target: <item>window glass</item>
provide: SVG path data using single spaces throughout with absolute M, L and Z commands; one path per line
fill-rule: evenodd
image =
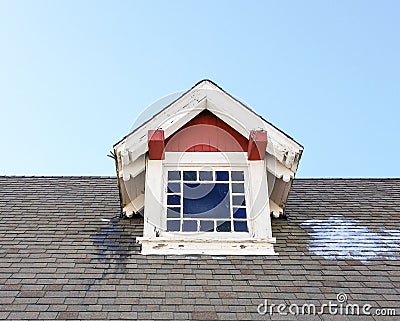
M 214 221 L 202 220 L 200 220 L 200 231 L 205 232 L 213 232 L 214 230 Z
M 167 210 L 167 218 L 180 218 L 180 207 L 168 207 Z
M 217 231 L 220 232 L 230 232 L 231 230 L 231 221 L 217 221 Z
M 229 181 L 229 172 L 227 171 L 216 171 L 216 180 L 219 181 Z
M 197 172 L 195 171 L 184 171 L 183 174 L 183 180 L 186 181 L 196 181 L 197 179 Z
M 199 171 L 199 180 L 202 181 L 213 181 L 213 172 L 211 171 Z
M 180 203 L 181 197 L 178 195 L 168 195 L 167 198 L 167 205 L 180 205 Z
M 246 219 L 246 209 L 244 208 L 234 208 L 233 211 L 233 218 L 244 219 Z
M 178 180 L 178 182 L 181 178 L 181 174 L 180 171 L 168 171 L 168 179 L 169 181 L 174 180 Z
M 244 172 L 242 171 L 232 171 L 231 174 L 232 181 L 244 181 Z
M 244 193 L 244 184 L 242 183 L 232 183 L 232 193 Z
M 180 231 L 180 220 L 167 220 L 167 230 L 172 232 L 176 232 Z
M 167 192 L 170 193 L 180 193 L 180 184 L 179 182 L 175 183 L 170 183 L 172 182 L 168 183 L 168 187 Z
M 244 195 L 240 196 L 232 196 L 232 201 L 233 205 L 239 206 L 243 206 L 247 205 L 245 203 L 245 199 Z
M 183 232 L 196 232 L 197 230 L 197 221 L 195 220 L 183 220 L 182 229 Z
M 204 183 L 202 184 L 184 184 L 183 191 L 183 217 L 212 218 L 230 218 L 230 212 L 229 183 Z
M 167 209 L 167 231 L 176 232 L 248 232 L 244 180 L 244 171 L 216 170 L 206 170 L 187 170 L 181 171 L 173 170 L 168 172 L 167 193 L 166 197 Z
M 247 223 L 246 221 L 236 221 L 235 219 L 234 224 L 234 231 L 237 232 L 248 232 Z

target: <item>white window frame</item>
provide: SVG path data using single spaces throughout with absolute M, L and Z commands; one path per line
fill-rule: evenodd
M 182 164 L 178 166 L 174 166 L 166 164 L 164 167 L 164 177 L 166 178 L 163 190 L 163 206 L 164 210 L 163 215 L 165 222 L 164 227 L 163 236 L 172 235 L 176 235 L 192 237 L 204 234 L 204 237 L 217 239 L 220 238 L 249 238 L 251 225 L 248 214 L 248 200 L 250 196 L 249 194 L 248 181 L 248 166 L 246 165 L 242 166 L 238 165 L 231 166 L 227 165 L 223 166 L 211 166 L 208 164 L 203 164 L 203 166 L 195 166 Z M 224 219 L 211 219 L 203 218 L 204 220 L 221 221 L 231 221 L 231 231 L 227 232 L 220 232 L 216 231 L 212 232 L 195 231 L 197 232 L 177 231 L 167 231 L 167 199 L 168 195 L 167 191 L 168 179 L 168 171 L 192 171 L 208 170 L 209 169 L 214 172 L 219 171 L 227 171 L 230 173 L 233 171 L 242 171 L 244 174 L 244 180 L 239 182 L 244 184 L 244 195 L 246 203 L 244 207 L 246 210 L 246 219 L 236 219 L 239 221 L 246 221 L 248 232 L 240 232 L 234 231 L 233 224 L 234 219 L 233 216 L 233 210 L 234 206 L 232 200 L 233 194 L 231 190 L 232 183 L 231 176 L 227 182 L 229 185 L 230 211 L 230 218 Z M 184 220 L 182 216 L 183 204 L 181 204 L 181 214 L 180 221 Z M 200 221 L 200 218 L 192 218 L 186 220 L 191 220 Z M 182 177 L 180 183 L 182 188 L 184 182 Z M 183 200 L 183 191 L 181 190 L 181 203 Z M 196 180 L 196 182 L 187 182 L 190 183 L 203 183 Z M 213 183 L 217 183 L 219 182 L 214 180 Z
M 273 245 L 276 240 L 272 236 L 268 196 L 268 187 L 265 160 L 247 161 L 247 153 L 241 152 L 188 152 L 184 153 L 176 152 L 165 152 L 165 160 L 146 160 L 145 201 L 145 216 L 143 237 L 138 237 L 137 241 L 142 245 L 142 254 L 206 254 L 242 255 L 267 255 L 274 254 Z M 246 213 L 249 232 L 166 232 L 166 197 L 167 171 L 173 169 L 201 168 L 208 167 L 215 169 L 244 170 L 245 181 Z
M 170 239 L 204 239 L 208 240 L 229 239 L 250 239 L 253 224 L 249 216 L 248 208 L 249 201 L 251 197 L 247 183 L 249 161 L 247 159 L 247 153 L 241 152 L 166 152 L 163 162 L 163 180 L 164 184 L 162 187 L 162 208 L 163 210 L 161 220 L 162 231 L 160 231 L 160 236 Z M 245 191 L 248 232 L 167 232 L 166 213 L 167 209 L 166 204 L 166 196 L 167 174 L 168 170 L 188 170 L 191 168 L 202 168 L 209 167 L 214 170 L 218 169 L 225 170 L 243 170 L 245 177 L 244 184 Z

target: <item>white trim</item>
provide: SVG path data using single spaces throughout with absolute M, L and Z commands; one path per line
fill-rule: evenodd
M 260 240 L 249 239 L 230 239 L 202 240 L 168 239 L 160 237 L 152 239 L 143 237 L 137 238 L 137 242 L 142 245 L 141 255 L 182 255 L 193 254 L 216 255 L 276 255 L 273 246 L 277 239 L 273 238 Z
M 217 166 L 230 166 L 234 167 L 239 166 L 248 166 L 249 162 L 247 159 L 247 153 L 243 152 L 179 152 L 166 152 L 165 157 L 164 166 L 172 167 L 179 166 L 208 166 L 212 167 Z
M 144 229 L 143 233 L 144 237 L 155 237 L 159 234 L 162 221 L 161 223 L 163 209 L 161 201 L 163 196 L 162 189 L 163 184 L 162 177 L 163 171 L 162 160 L 151 160 L 147 159 L 146 164 L 145 191 L 144 219 Z
M 252 229 L 253 237 L 256 239 L 272 238 L 272 232 L 270 216 L 267 176 L 265 169 L 265 160 L 260 160 L 258 161 L 249 161 L 248 174 L 249 188 L 249 210 L 250 208 L 249 218 L 253 224 Z

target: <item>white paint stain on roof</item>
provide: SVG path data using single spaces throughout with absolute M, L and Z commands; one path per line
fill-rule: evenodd
M 364 263 L 372 259 L 383 259 L 396 260 L 400 259 L 400 230 L 388 230 L 381 227 L 378 232 L 371 231 L 368 227 L 360 225 L 360 221 L 347 219 L 340 216 L 333 216 L 328 219 L 314 220 L 307 220 L 300 225 L 305 228 L 311 237 L 308 248 L 311 253 L 318 255 L 330 260 L 343 259 L 349 259 L 358 260 Z

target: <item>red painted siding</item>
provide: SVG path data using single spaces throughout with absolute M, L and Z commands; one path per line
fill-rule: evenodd
M 175 133 L 166 140 L 165 151 L 170 152 L 247 152 L 248 148 L 248 140 L 234 129 L 231 127 L 208 110 L 204 110 Z

